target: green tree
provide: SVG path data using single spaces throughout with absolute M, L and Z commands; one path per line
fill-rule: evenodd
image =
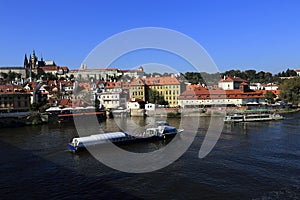
M 100 100 L 98 99 L 96 93 L 95 95 L 95 101 L 94 102 L 95 106 L 95 110 L 98 111 L 100 110 Z
M 268 91 L 265 96 L 265 98 L 269 104 L 271 104 L 275 103 L 275 99 L 276 95 L 272 92 Z
M 160 95 L 158 91 L 150 89 L 148 90 L 149 92 L 149 102 L 152 103 L 158 104 L 161 105 L 167 105 L 168 103 L 168 102 L 164 100 L 164 97 Z
M 280 94 L 280 98 L 285 101 L 292 104 L 297 105 L 300 103 L 300 78 L 298 77 L 296 78 L 288 79 L 284 80 L 282 84 L 279 89 L 280 89 L 281 93 Z
M 6 80 L 8 78 L 8 74 L 3 72 L 0 73 L 2 74 L 0 74 L 3 79 Z
M 48 72 L 49 73 L 45 73 L 42 77 L 42 80 L 58 80 L 58 77 L 57 76 L 53 74 Z
M 200 73 L 198 72 L 186 72 L 184 76 L 185 76 L 185 77 L 188 81 L 189 82 L 193 84 L 203 83 L 203 79 Z
M 244 72 L 247 77 L 247 79 L 253 80 L 254 78 L 255 80 L 256 70 L 245 70 Z

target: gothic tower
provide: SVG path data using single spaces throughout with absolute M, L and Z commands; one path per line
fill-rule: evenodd
M 37 58 L 35 54 L 35 53 L 34 49 L 30 57 L 30 63 L 31 67 L 30 65 L 31 69 L 35 69 L 36 67 Z
M 29 64 L 28 62 L 27 55 L 25 53 L 24 64 L 24 68 L 27 69 Z

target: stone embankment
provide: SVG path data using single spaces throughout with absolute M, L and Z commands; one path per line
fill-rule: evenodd
M 18 127 L 28 125 L 36 125 L 41 124 L 47 122 L 47 117 L 37 112 L 17 112 L 13 113 L 0 113 L 0 127 Z

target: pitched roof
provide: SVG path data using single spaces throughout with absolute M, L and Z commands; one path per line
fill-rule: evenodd
M 263 93 L 260 91 L 255 91 L 243 92 L 242 90 L 238 89 L 228 90 L 224 90 L 220 88 L 209 89 L 204 87 L 196 87 L 198 88 L 194 88 L 188 89 L 182 93 L 179 97 L 180 100 L 189 99 L 222 99 L 226 98 L 228 99 L 247 98 L 263 98 Z
M 105 84 L 105 88 L 107 89 L 120 88 L 121 88 L 121 82 L 113 82 L 107 81 Z
M 129 85 L 134 86 L 144 86 L 145 84 L 144 80 L 140 78 L 134 78 L 131 82 L 131 84 Z
M 29 94 L 29 93 L 25 91 L 23 87 L 19 85 L 14 85 L 8 84 L 10 85 L 0 85 L 0 94 L 22 94 L 20 93 L 25 94 Z
M 80 99 L 61 99 L 59 103 L 60 106 L 63 107 L 81 107 L 88 106 L 88 104 Z
M 175 77 L 145 77 L 147 78 L 143 78 L 143 79 L 145 83 L 145 84 L 150 85 L 177 85 L 181 83 L 177 80 L 177 78 Z
M 222 82 L 247 82 L 245 83 L 249 82 L 239 77 L 233 77 L 225 76 L 224 78 L 219 81 Z
M 280 90 L 260 90 L 264 95 L 268 92 L 272 92 L 276 95 L 279 95 L 280 94 Z

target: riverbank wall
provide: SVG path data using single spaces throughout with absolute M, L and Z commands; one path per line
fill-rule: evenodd
M 15 113 L 0 113 L 0 128 L 9 127 L 17 127 L 29 125 L 36 125 L 46 123 L 48 120 L 48 116 L 42 115 L 41 113 L 35 112 L 17 112 Z

